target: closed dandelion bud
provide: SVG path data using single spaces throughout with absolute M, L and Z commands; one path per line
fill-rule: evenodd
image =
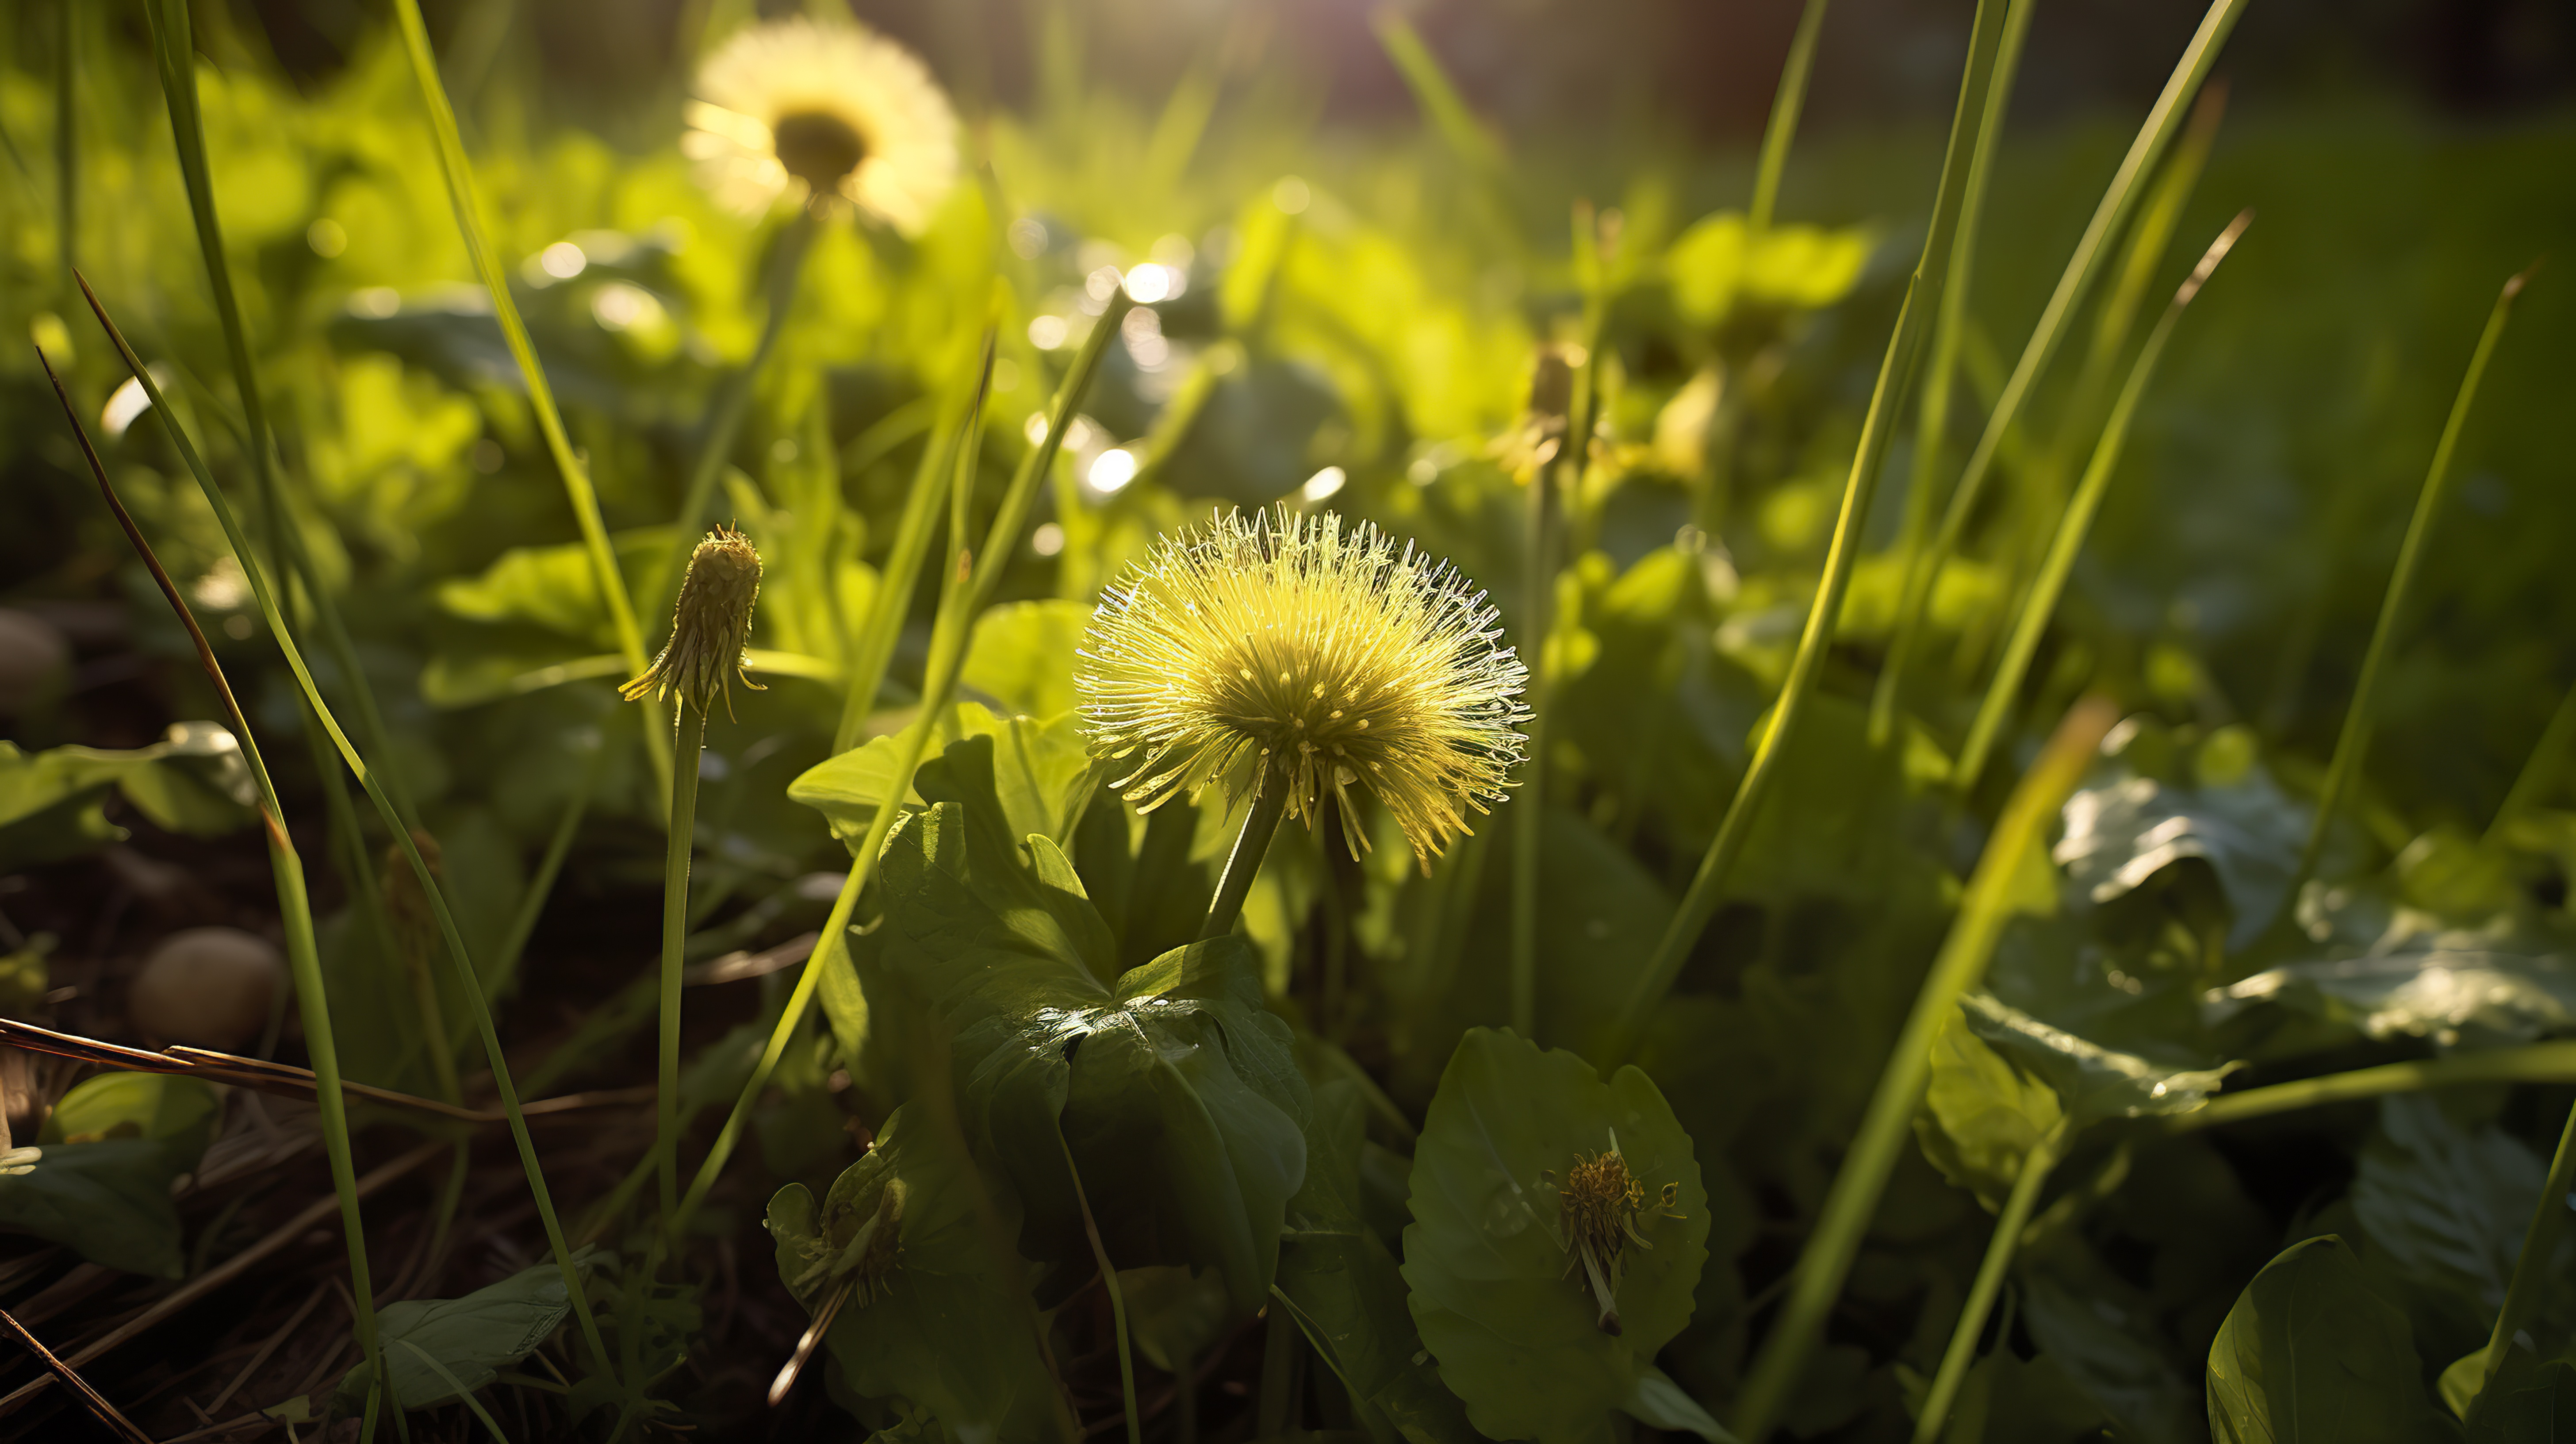
M 620 689 L 626 700 L 678 698 L 683 705 L 707 714 L 720 694 L 730 711 L 730 683 L 738 676 L 751 690 L 765 690 L 742 673 L 761 576 L 760 556 L 744 534 L 719 525 L 693 550 L 678 597 L 670 640 L 649 668 Z
M 1534 361 L 1527 405 L 1520 422 L 1493 443 L 1492 454 L 1515 479 L 1525 483 L 1558 457 L 1563 447 L 1572 405 L 1574 372 L 1582 354 L 1579 348 L 1551 344 L 1540 348 Z
M 1336 799 L 1353 856 L 1366 847 L 1349 793 L 1360 787 L 1385 805 L 1425 862 L 1503 794 L 1523 747 L 1525 666 L 1500 639 L 1497 611 L 1468 580 L 1363 524 L 1346 532 L 1339 516 L 1301 517 L 1282 509 L 1275 513 L 1225 514 L 1201 532 L 1164 540 L 1147 560 L 1105 592 L 1077 658 L 1076 681 L 1091 751 L 1117 764 L 1111 786 L 1144 811 L 1220 780 L 1236 795 L 1260 781 L 1284 789 L 1287 814 L 1315 823 L 1325 797 Z

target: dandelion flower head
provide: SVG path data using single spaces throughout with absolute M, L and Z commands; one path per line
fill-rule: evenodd
M 644 673 L 624 684 L 620 694 L 628 700 L 677 697 L 704 716 L 720 694 L 730 710 L 730 684 L 737 676 L 751 690 L 766 690 L 742 675 L 762 570 L 759 554 L 744 534 L 719 524 L 693 549 L 676 603 L 671 637 Z
M 1274 513 L 1226 513 L 1198 532 L 1164 540 L 1149 558 L 1105 592 L 1079 653 L 1075 680 L 1093 753 L 1121 766 L 1111 786 L 1145 810 L 1222 779 L 1234 795 L 1261 778 L 1285 788 L 1287 813 L 1315 824 L 1327 794 L 1339 801 L 1346 841 L 1355 856 L 1365 847 L 1349 792 L 1361 786 L 1386 806 L 1425 861 L 1501 797 L 1523 747 L 1525 667 L 1500 639 L 1497 612 L 1467 579 L 1364 524 L 1346 530 L 1339 516 L 1303 517 L 1282 509 Z
M 919 233 L 954 183 L 958 169 L 956 119 L 945 95 L 913 53 L 856 24 L 796 17 L 752 26 L 736 34 L 706 60 L 697 76 L 682 147 L 721 202 L 744 213 L 762 213 L 781 196 L 842 198 L 908 236 Z

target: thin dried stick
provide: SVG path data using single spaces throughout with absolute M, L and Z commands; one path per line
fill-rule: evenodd
M 124 1437 L 142 1444 L 153 1444 L 150 1438 L 102 1396 L 77 1373 L 75 1368 L 57 1357 L 7 1310 L 0 1310 L 0 1322 L 51 1371 L 49 1376 L 62 1378 L 81 1396 L 84 1403 L 102 1422 Z

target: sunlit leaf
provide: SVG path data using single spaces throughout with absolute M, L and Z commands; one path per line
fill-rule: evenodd
M 2210 1430 L 2220 1444 L 2391 1444 L 2424 1439 L 2433 1420 L 2406 1316 L 2371 1288 L 2361 1264 L 2341 1239 L 2329 1235 L 2300 1242 L 2273 1260 L 2246 1286 L 2210 1348 L 2207 1381 Z

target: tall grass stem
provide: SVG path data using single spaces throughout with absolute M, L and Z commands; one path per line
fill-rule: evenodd
M 649 666 L 641 628 L 609 538 L 599 500 L 583 461 L 575 454 L 541 362 L 511 292 L 507 274 L 490 241 L 490 227 L 441 77 L 417 0 L 393 0 L 394 12 L 435 140 L 441 168 L 462 239 L 490 299 L 506 345 L 520 371 L 540 429 L 556 467 L 589 558 L 593 579 L 628 675 L 640 675 Z M 647 749 L 658 779 L 667 789 L 672 765 L 670 739 L 664 735 L 659 705 L 647 701 L 641 708 Z
M 1786 161 L 1800 121 L 1829 0 L 1805 0 L 1784 64 L 1762 140 L 1754 186 L 1747 214 L 1747 230 L 1757 234 L 1771 227 Z
M 1873 736 L 1890 736 L 1900 704 L 1903 676 L 1917 644 L 1932 586 L 1973 516 L 2005 436 L 2018 425 L 2021 408 L 2057 350 L 2071 321 L 2099 275 L 2111 241 L 2137 204 L 2148 176 L 2183 124 L 2186 105 L 2200 89 L 2248 0 L 2213 1 L 2112 179 L 2062 273 L 1947 502 L 1940 525 L 1930 546 L 1911 559 L 1888 649 L 1873 692 L 1869 724 Z
M 2067 1125 L 2064 1119 L 2027 1152 L 1994 1228 L 1990 1242 L 1917 1419 L 1912 1444 L 1936 1444 L 1944 1430 L 2002 1284 L 2037 1201 L 2065 1145 Z
M 2097 754 L 2101 740 L 2118 716 L 2108 699 L 2088 695 L 2070 710 L 2008 801 L 1967 884 L 1958 914 L 1918 993 L 1796 1264 L 1787 1299 L 1750 1367 L 1739 1399 L 1736 1431 L 1747 1444 L 1763 1444 L 1800 1379 L 1902 1150 L 1911 1146 L 1911 1124 L 1929 1072 L 1931 1039 L 1984 971 L 2013 909 L 2015 876 Z
M 1613 1062 L 1630 1057 L 1723 896 L 1724 886 L 1776 777 L 1824 664 L 1856 561 L 1867 516 L 1929 319 L 1939 308 L 1975 145 L 1982 126 L 2004 25 L 2005 0 L 1980 0 L 1928 234 L 1887 345 L 1864 421 L 1822 574 L 1789 670 L 1742 779 L 1684 896 L 1613 1026 L 1608 1056 Z
M 66 390 L 39 348 L 40 359 L 102 497 L 191 640 L 200 665 L 219 696 L 257 790 L 289 966 L 316 1085 L 316 1105 L 344 1233 L 354 1310 L 353 1323 L 363 1358 L 374 1363 L 381 1359 L 351 1138 L 336 1047 L 302 862 L 284 823 L 282 805 L 245 714 L 191 609 L 114 489 Z
M 463 993 L 472 1008 L 494 1082 L 519 1151 L 534 1202 L 585 1337 L 604 1370 L 609 1358 L 560 1224 L 479 979 L 442 888 L 379 781 L 333 716 L 286 624 L 276 594 L 237 517 L 192 440 L 174 416 L 156 380 L 109 317 L 84 279 L 78 277 L 91 310 L 126 364 L 216 516 L 271 633 L 301 692 L 347 767 L 363 787 L 411 867 L 436 920 Z M 303 886 L 300 865 L 295 872 L 299 897 Z
M 2567 1200 L 2576 1183 L 2576 1108 L 2571 1108 L 2543 1187 L 2535 1203 L 2483 1359 L 2478 1395 L 2473 1396 L 2467 1414 L 2475 1418 L 2477 1401 L 2493 1383 L 2524 1325 L 2529 1322 L 2548 1284 L 2568 1210 Z
M 2179 318 L 2251 222 L 2252 212 L 2240 213 L 2211 244 L 2143 343 L 2101 433 L 2085 473 L 2059 517 L 2049 548 L 2015 623 L 2003 657 L 1976 714 L 1951 775 L 1951 786 L 1962 794 L 1973 791 L 2020 689 L 2108 488 L 2138 406 Z
M 2440 436 L 2383 597 L 2357 681 L 2320 790 L 2313 819 L 2288 896 L 2294 903 L 2303 884 L 2315 875 L 2334 819 L 2362 772 L 2374 726 L 2380 679 L 2425 549 L 2451 487 L 2457 451 L 2487 366 L 2508 322 L 2513 305 L 2533 272 L 2528 269 L 2509 278 L 2502 286 L 2471 357 Z

